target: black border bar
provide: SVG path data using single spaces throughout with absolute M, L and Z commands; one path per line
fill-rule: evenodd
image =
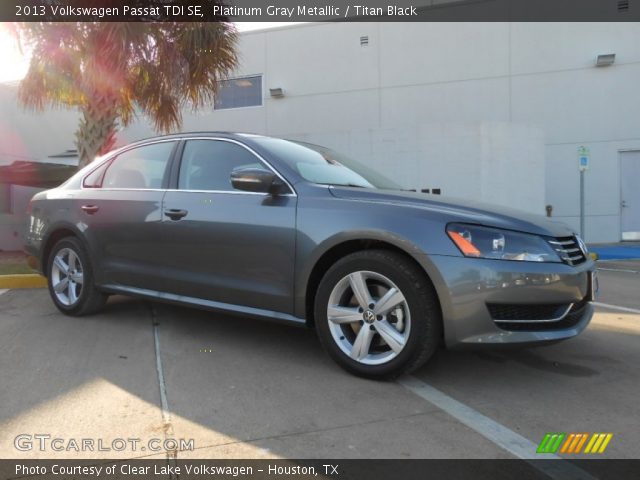
M 348 21 L 439 22 L 552 22 L 556 21 L 577 22 L 633 22 L 640 21 L 640 0 L 285 0 L 63 0 L 1 0 L 0 5 L 0 22 L 67 22 L 106 21 L 131 22 L 158 21 L 178 21 L 291 22 Z
M 593 478 L 603 480 L 637 480 L 640 476 L 640 460 L 583 459 L 543 460 L 459 460 L 346 460 L 342 459 L 318 460 L 194 460 L 169 459 L 147 460 L 136 459 L 126 460 L 0 460 L 0 479 L 68 480 L 77 479 L 118 480 L 179 478 L 183 480 L 219 479 L 282 480 L 286 479 L 307 480 L 384 480 L 391 479 L 414 480 L 466 479 L 483 480 L 550 480 L 546 472 L 555 471 L 562 478 L 563 468 L 570 466 L 573 472 L 584 472 L 584 478 Z

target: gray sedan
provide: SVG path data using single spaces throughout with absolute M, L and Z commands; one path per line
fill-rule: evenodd
M 594 266 L 581 239 L 567 226 L 541 217 L 492 206 L 408 192 L 366 166 L 321 146 L 255 135 L 220 133 L 191 133 L 147 139 L 122 148 L 96 160 L 59 187 L 37 194 L 31 202 L 26 248 L 37 268 L 48 278 L 51 297 L 59 310 L 68 315 L 86 315 L 101 309 L 109 294 L 123 294 L 314 327 L 329 356 L 351 373 L 372 378 L 390 378 L 423 365 L 441 343 L 449 347 L 553 342 L 573 337 L 585 328 L 593 315 Z

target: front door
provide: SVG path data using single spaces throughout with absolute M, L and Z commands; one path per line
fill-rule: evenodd
M 238 305 L 292 314 L 295 252 L 295 232 L 296 194 L 273 195 L 235 190 L 230 183 L 231 171 L 242 168 L 270 168 L 242 144 L 226 140 L 193 139 L 185 142 L 179 172 L 177 188 L 168 190 L 164 198 L 163 238 L 169 239 L 166 258 L 167 274 L 172 280 L 170 293 L 234 305 Z
M 621 220 L 622 240 L 640 240 L 640 151 L 631 151 L 627 152 L 621 152 Z

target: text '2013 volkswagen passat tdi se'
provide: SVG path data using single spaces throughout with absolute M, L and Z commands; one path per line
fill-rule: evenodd
M 52 301 L 66 315 L 85 315 L 101 309 L 109 294 L 132 295 L 315 327 L 325 349 L 336 362 L 352 373 L 372 378 L 389 378 L 417 368 L 430 358 L 440 343 L 450 346 L 554 342 L 578 335 L 593 316 L 595 269 L 582 240 L 563 224 L 533 215 L 472 202 L 456 201 L 406 191 L 376 172 L 325 147 L 250 134 L 192 133 L 149 139 L 123 147 L 93 162 L 59 187 L 36 194 L 31 203 L 26 248 L 48 280 Z

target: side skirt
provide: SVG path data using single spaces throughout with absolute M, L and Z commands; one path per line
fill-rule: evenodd
M 102 289 L 110 293 L 115 293 L 138 297 L 148 298 L 162 302 L 196 307 L 207 310 L 212 310 L 242 316 L 248 316 L 290 325 L 307 326 L 306 320 L 285 313 L 262 309 L 219 302 L 192 297 L 127 286 L 109 284 L 101 286 Z

